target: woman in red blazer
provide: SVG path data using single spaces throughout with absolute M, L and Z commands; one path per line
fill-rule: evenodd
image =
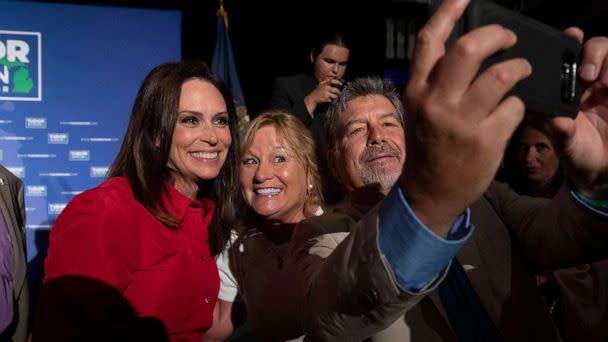
M 218 272 L 214 258 L 223 248 L 229 237 L 232 219 L 228 204 L 235 194 L 238 181 L 238 164 L 237 117 L 230 90 L 201 62 L 164 63 L 153 69 L 143 82 L 136 98 L 121 149 L 109 172 L 109 178 L 102 184 L 75 197 L 57 219 L 51 232 L 48 256 L 45 262 L 46 277 L 40 298 L 33 335 L 34 340 L 163 340 L 200 342 L 205 332 L 212 325 L 212 312 L 217 299 L 219 284 Z

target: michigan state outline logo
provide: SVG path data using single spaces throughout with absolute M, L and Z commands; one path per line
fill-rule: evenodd
M 15 101 L 42 101 L 42 73 L 41 32 L 36 32 L 16 31 L 0 30 L 0 100 Z

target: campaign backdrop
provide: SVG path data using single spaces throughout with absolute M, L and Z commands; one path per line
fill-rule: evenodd
M 74 196 L 101 183 L 121 144 L 137 89 L 148 72 L 158 63 L 181 59 L 181 12 L 174 10 L 155 10 L 92 6 L 18 2 L 0 2 L 0 163 L 21 179 L 25 184 L 27 250 L 30 281 L 34 288 L 40 280 L 43 262 L 48 244 L 48 232 L 60 212 Z

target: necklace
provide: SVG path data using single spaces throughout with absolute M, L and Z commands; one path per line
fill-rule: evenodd
M 291 237 L 295 224 L 274 224 L 264 226 L 261 230 L 272 253 L 276 259 L 276 265 L 278 269 L 283 269 L 284 263 L 284 259 L 285 249 L 287 244 Z
M 283 257 L 279 255 L 278 257 L 277 255 L 277 267 L 280 269 L 284 268 L 283 267 Z
M 283 269 L 284 263 L 284 256 L 285 252 L 286 244 L 281 244 L 277 245 L 271 240 L 267 238 L 269 237 L 264 236 L 266 244 L 269 247 L 270 257 L 275 260 L 274 263 L 276 263 L 276 267 L 279 269 Z

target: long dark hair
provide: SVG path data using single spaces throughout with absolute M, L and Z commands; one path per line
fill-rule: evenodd
M 142 82 L 133 106 L 127 130 L 120 150 L 109 172 L 108 177 L 125 176 L 130 182 L 135 198 L 160 221 L 170 229 L 177 229 L 179 222 L 165 207 L 162 200 L 163 196 L 167 194 L 166 183 L 173 181 L 167 164 L 175 125 L 176 125 L 182 84 L 191 79 L 205 80 L 215 86 L 222 95 L 227 107 L 232 142 L 228 150 L 226 161 L 215 179 L 202 185 L 198 195 L 213 199 L 217 205 L 209 229 L 209 240 L 211 253 L 215 255 L 219 254 L 229 239 L 234 220 L 230 205 L 232 198 L 237 194 L 239 181 L 238 174 L 240 157 L 239 148 L 237 116 L 233 98 L 228 87 L 213 74 L 203 61 L 181 61 L 161 64 L 154 68 Z

